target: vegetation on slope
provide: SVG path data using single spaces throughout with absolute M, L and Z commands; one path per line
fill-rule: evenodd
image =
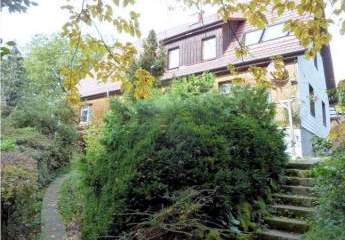
M 274 109 L 272 105 L 267 103 L 267 97 L 263 89 L 234 88 L 231 95 L 227 96 L 214 93 L 196 94 L 211 77 L 204 75 L 195 82 L 194 88 L 186 86 L 187 80 L 176 84 L 168 94 L 147 100 L 134 103 L 122 102 L 116 99 L 112 102 L 110 114 L 106 118 L 100 141 L 93 139 L 93 144 L 88 144 L 84 170 L 85 185 L 87 189 L 82 231 L 85 239 L 101 238 L 105 236 L 117 237 L 124 239 L 232 239 L 248 237 L 255 229 L 255 223 L 264 211 L 264 204 L 274 184 L 279 178 L 287 159 L 281 133 L 273 122 Z M 186 89 L 195 94 L 185 94 Z
M 65 40 L 57 37 L 50 38 L 38 37 L 33 40 L 27 55 L 24 59 L 17 49 L 13 48 L 11 53 L 5 56 L 1 64 L 1 85 L 6 87 L 2 88 L 1 101 L 1 148 L 2 154 L 1 169 L 1 177 L 2 181 L 1 188 L 2 199 L 1 206 L 1 213 L 2 227 L 1 236 L 5 239 L 33 239 L 39 232 L 41 200 L 44 188 L 56 174 L 59 169 L 67 165 L 75 149 L 74 143 L 77 138 L 73 110 L 66 104 L 65 95 L 59 75 L 59 69 L 66 60 L 63 53 L 67 51 Z
M 306 240 L 332 239 L 345 240 L 345 150 L 344 131 L 345 122 L 340 123 L 342 124 L 336 126 L 331 135 L 331 140 L 323 141 L 319 146 L 323 147 L 323 152 L 329 153 L 331 149 L 333 152 L 330 156 L 315 169 L 315 174 L 317 178 L 316 190 L 319 196 L 320 202 L 315 219 L 312 223 L 312 227 L 310 231 L 306 236 Z M 336 135 L 334 132 L 336 130 Z

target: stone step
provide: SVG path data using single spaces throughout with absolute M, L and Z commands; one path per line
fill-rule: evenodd
M 289 177 L 295 177 L 304 178 L 308 178 L 312 177 L 312 171 L 310 170 L 306 170 L 296 169 L 290 168 L 292 169 L 286 169 L 286 175 Z
M 298 194 L 308 196 L 314 196 L 315 194 L 314 189 L 312 187 L 298 186 L 286 185 L 282 185 L 282 188 L 284 192 L 288 192 L 294 194 Z
M 273 217 L 266 218 L 265 221 L 270 227 L 271 228 L 284 231 L 296 233 L 304 233 L 309 230 L 309 226 L 307 222 L 303 220 L 300 220 L 291 218 L 276 216 L 271 216 Z
M 279 194 L 274 194 L 272 195 L 278 203 L 282 203 L 285 204 L 298 206 L 305 207 L 312 207 L 318 205 L 317 198 L 308 196 L 301 195 L 283 194 L 277 193 Z
M 259 234 L 259 238 L 256 239 L 261 240 L 299 240 L 302 238 L 302 234 L 291 233 L 283 231 L 275 230 L 271 229 L 267 229 Z
M 284 180 L 286 185 L 292 185 L 296 186 L 297 185 L 309 187 L 313 187 L 315 183 L 315 180 L 313 178 L 309 178 L 293 177 L 285 177 Z
M 303 207 L 291 205 L 273 204 L 275 205 L 271 205 L 270 207 L 274 213 L 279 215 L 287 217 L 300 218 L 305 218 L 312 217 L 315 213 L 315 208 L 307 207 Z

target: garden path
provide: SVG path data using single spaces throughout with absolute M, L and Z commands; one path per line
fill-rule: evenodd
M 45 194 L 43 201 L 41 216 L 41 222 L 42 226 L 41 231 L 41 238 L 44 240 L 63 240 L 67 239 L 65 227 L 62 217 L 59 212 L 57 204 L 58 200 L 58 193 L 59 189 L 65 178 L 65 176 L 62 176 L 55 179 L 49 186 Z

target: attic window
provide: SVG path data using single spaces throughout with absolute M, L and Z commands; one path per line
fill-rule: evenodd
M 175 49 L 170 49 L 168 52 L 168 67 L 169 69 L 173 69 L 179 67 L 179 48 L 173 48 Z
M 262 41 L 266 41 L 282 37 L 286 36 L 290 33 L 288 32 L 284 32 L 284 23 L 280 23 L 280 24 L 273 25 L 266 28 L 262 38 Z
M 245 45 L 250 45 L 259 43 L 261 39 L 263 32 L 263 30 L 261 29 L 253 31 L 250 32 L 247 32 L 244 37 Z
M 216 37 L 210 37 L 212 38 L 203 39 L 202 42 L 202 59 L 204 60 L 208 60 L 216 58 Z

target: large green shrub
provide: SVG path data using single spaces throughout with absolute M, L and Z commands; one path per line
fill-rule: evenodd
M 16 152 L 2 152 L 1 173 L 1 224 L 2 228 L 1 235 L 3 239 L 13 240 L 18 239 L 31 239 L 39 230 L 39 211 L 41 202 L 41 198 L 37 181 L 38 175 L 35 160 L 20 153 Z
M 320 197 L 320 202 L 315 219 L 312 225 L 311 231 L 307 235 L 306 240 L 317 240 L 321 239 L 328 240 L 334 239 L 341 240 L 345 240 L 345 149 L 343 148 L 335 151 L 331 157 L 316 168 L 315 173 L 317 177 L 317 191 Z
M 232 94 L 227 96 L 214 93 L 194 94 L 188 97 L 177 97 L 175 93 L 131 104 L 114 100 L 111 105 L 111 112 L 106 119 L 101 139 L 88 147 L 85 163 L 85 183 L 88 189 L 83 227 L 83 235 L 86 240 L 104 236 L 116 236 L 122 239 L 173 239 L 227 239 L 238 236 L 244 237 L 255 228 L 253 221 L 259 218 L 263 200 L 269 195 L 271 187 L 279 178 L 287 158 L 284 152 L 283 136 L 273 121 L 274 110 L 272 105 L 267 103 L 265 91 L 261 89 L 241 88 L 234 88 Z M 95 155 L 95 149 L 102 150 Z

